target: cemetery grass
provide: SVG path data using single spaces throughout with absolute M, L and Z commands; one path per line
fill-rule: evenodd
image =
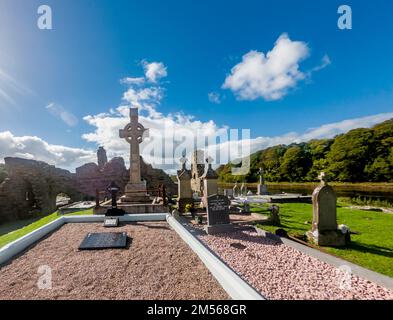
M 381 212 L 366 211 L 351 209 L 342 204 L 338 204 L 337 212 L 338 224 L 344 224 L 349 226 L 352 232 L 357 233 L 351 235 L 351 243 L 345 248 L 339 248 L 323 247 L 322 250 L 342 258 L 346 260 L 377 272 L 393 277 L 393 238 L 391 235 L 393 228 L 393 215 Z M 268 222 L 256 226 L 273 233 L 279 228 L 285 229 L 289 235 L 304 239 L 304 234 L 311 229 L 312 221 L 312 204 L 279 204 L 280 208 L 280 212 L 281 226 L 273 226 Z M 253 212 L 267 215 L 267 205 L 262 206 L 252 206 Z
M 58 212 L 57 211 L 49 215 L 45 216 L 26 226 L 8 233 L 0 236 L 0 248 L 16 240 L 37 229 L 59 218 Z M 67 216 L 76 215 L 84 215 L 93 214 L 92 208 L 87 210 L 81 211 L 70 214 L 67 214 Z

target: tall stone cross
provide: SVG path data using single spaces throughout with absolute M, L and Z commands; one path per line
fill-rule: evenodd
M 120 138 L 124 138 L 130 145 L 130 184 L 141 184 L 140 154 L 139 144 L 143 142 L 143 137 L 148 137 L 148 129 L 145 129 L 143 125 L 138 122 L 138 108 L 130 108 L 130 123 L 123 129 L 119 131 Z M 145 136 L 143 136 L 145 132 Z
M 259 168 L 259 171 L 258 172 L 260 176 L 260 184 L 263 185 L 265 184 L 264 175 L 264 170 L 263 168 Z
M 318 178 L 321 182 L 322 185 L 326 185 L 327 183 L 327 178 L 325 172 L 321 172 L 319 176 L 318 177 Z

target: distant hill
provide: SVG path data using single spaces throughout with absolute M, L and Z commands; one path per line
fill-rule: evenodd
M 333 139 L 312 140 L 306 143 L 274 146 L 257 152 L 251 155 L 251 171 L 245 176 L 232 176 L 231 171 L 232 164 L 224 165 L 218 168 L 220 182 L 258 182 L 258 171 L 260 167 L 264 168 L 266 180 L 272 182 L 302 182 L 315 181 L 320 172 L 325 171 L 331 181 L 350 182 L 393 182 L 393 118 L 370 128 L 359 128 L 337 136 Z

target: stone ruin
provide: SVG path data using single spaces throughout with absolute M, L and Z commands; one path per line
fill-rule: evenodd
M 129 179 L 129 172 L 126 168 L 123 158 L 118 157 L 108 161 L 105 150 L 102 146 L 97 153 L 98 163 L 88 163 L 76 169 L 76 173 L 72 173 L 66 170 L 55 167 L 44 162 L 11 157 L 5 158 L 5 170 L 8 176 L 0 185 L 0 223 L 30 218 L 51 213 L 57 210 L 56 199 L 60 193 L 68 195 L 73 203 L 88 198 L 95 198 L 96 190 L 105 191 L 108 185 L 113 181 L 120 187 L 120 192 L 124 192 L 124 188 Z M 141 176 L 147 183 L 147 188 L 157 189 L 160 185 L 165 185 L 167 192 L 173 194 L 177 192 L 176 185 L 163 170 L 155 169 L 150 165 L 145 163 L 141 156 Z
M 39 161 L 7 157 L 5 160 L 5 168 L 8 176 L 0 185 L 0 223 L 8 221 L 31 218 L 41 214 L 48 214 L 56 211 L 56 197 L 61 193 L 67 194 L 71 199 L 71 201 L 77 201 L 82 199 L 82 195 L 77 188 L 76 176 L 68 171 L 57 168 L 46 163 Z
M 124 159 L 120 157 L 115 157 L 108 162 L 105 149 L 100 147 L 97 153 L 98 164 L 94 163 L 89 163 L 75 169 L 78 188 L 82 193 L 91 197 L 96 197 L 96 190 L 105 191 L 107 187 L 111 182 L 115 182 L 119 188 L 120 193 L 124 193 L 126 184 L 129 180 L 129 172 L 125 165 Z M 168 192 L 173 194 L 176 193 L 176 185 L 172 180 L 163 170 L 153 168 L 151 165 L 144 162 L 142 157 L 140 157 L 141 173 L 142 179 L 146 181 L 148 189 L 156 189 L 161 185 L 165 185 Z

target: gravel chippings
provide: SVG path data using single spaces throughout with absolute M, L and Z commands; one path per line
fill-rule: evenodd
M 281 300 L 322 300 L 383 299 L 393 299 L 393 292 L 369 281 L 347 273 L 328 264 L 286 245 L 278 243 L 264 237 L 258 236 L 254 230 L 248 229 L 229 234 L 213 235 L 200 234 L 198 237 L 215 252 L 224 261 L 245 280 L 268 299 Z
M 100 224 L 67 224 L 33 247 L 7 265 L 0 268 L 0 300 L 5 299 L 108 299 L 113 300 L 130 299 L 165 300 L 170 299 L 179 300 L 196 299 L 194 300 L 230 299 L 226 293 L 193 251 L 183 241 L 165 222 L 146 222 L 148 223 L 127 224 L 115 229 L 106 229 Z M 126 232 L 133 239 L 129 249 L 91 251 L 78 251 L 78 247 L 88 232 Z M 38 267 L 47 264 L 52 270 L 52 289 L 38 289 L 37 284 L 42 274 L 38 273 Z

